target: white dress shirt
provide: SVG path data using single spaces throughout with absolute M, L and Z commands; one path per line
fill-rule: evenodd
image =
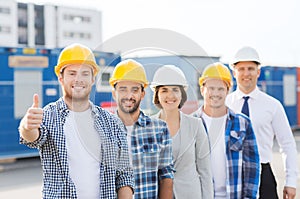
M 261 163 L 267 163 L 272 161 L 272 154 L 273 140 L 275 137 L 281 149 L 285 158 L 286 176 L 286 182 L 285 186 L 295 187 L 296 189 L 297 183 L 298 168 L 297 159 L 297 150 L 296 145 L 288 120 L 283 107 L 281 103 L 276 99 L 272 97 L 261 91 L 256 87 L 256 89 L 247 95 L 243 93 L 238 89 L 232 93 L 227 96 L 226 101 L 227 106 L 235 111 L 235 112 L 240 113 L 244 102 L 243 96 L 248 96 L 250 97 L 248 101 L 249 107 L 250 117 L 256 137 Z

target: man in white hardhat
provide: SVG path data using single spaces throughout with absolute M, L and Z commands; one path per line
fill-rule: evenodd
M 262 169 L 260 187 L 260 199 L 274 199 L 278 198 L 277 190 L 276 186 L 277 184 L 270 165 L 272 158 L 273 139 L 276 138 L 278 143 L 282 150 L 284 156 L 286 157 L 285 162 L 286 180 L 283 192 L 283 198 L 294 199 L 296 194 L 297 178 L 298 174 L 297 151 L 295 142 L 286 114 L 282 105 L 278 100 L 259 90 L 257 83 L 260 73 L 260 67 L 261 63 L 257 51 L 251 47 L 242 47 L 236 54 L 231 64 L 231 68 L 237 83 L 237 90 L 227 96 L 226 104 L 232 109 L 237 112 L 241 112 L 249 116 L 252 122 L 257 141 L 260 157 Z

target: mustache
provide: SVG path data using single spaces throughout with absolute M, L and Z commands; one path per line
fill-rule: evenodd
M 137 101 L 135 99 L 129 98 L 130 99 L 126 98 L 125 99 L 121 99 L 121 102 L 124 103 L 128 101 L 135 103 Z
M 218 95 L 213 95 L 208 98 L 213 100 L 214 99 L 221 99 L 222 97 Z

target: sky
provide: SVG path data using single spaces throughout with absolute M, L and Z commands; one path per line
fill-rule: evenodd
M 252 46 L 258 51 L 263 65 L 284 66 L 300 66 L 300 14 L 299 10 L 300 6 L 300 1 L 296 0 L 186 0 L 75 0 L 18 0 L 24 2 L 31 2 L 44 4 L 48 2 L 55 5 L 62 5 L 74 7 L 97 9 L 102 12 L 102 26 L 103 30 L 102 37 L 104 42 L 121 34 L 138 29 L 147 28 L 156 28 L 170 30 L 182 35 L 190 39 L 196 43 L 210 56 L 220 56 L 222 62 L 228 63 L 232 58 L 238 49 L 244 46 Z

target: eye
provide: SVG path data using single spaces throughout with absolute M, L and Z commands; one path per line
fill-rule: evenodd
M 89 72 L 85 72 L 81 75 L 85 76 L 89 76 L 91 74 Z
M 223 92 L 225 91 L 225 88 L 221 87 L 217 89 L 220 91 Z
M 133 93 L 137 93 L 139 90 L 139 88 L 132 88 L 132 91 Z
M 180 92 L 180 89 L 178 88 L 173 88 L 173 92 Z

